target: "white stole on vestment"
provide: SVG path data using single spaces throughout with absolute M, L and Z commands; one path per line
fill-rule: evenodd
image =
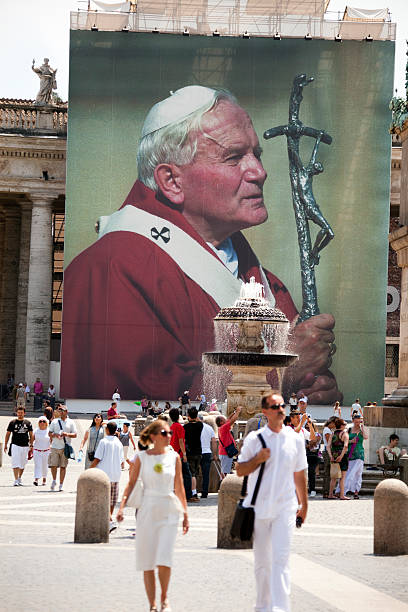
M 101 216 L 98 221 L 98 237 L 100 238 L 112 232 L 127 231 L 143 236 L 152 242 L 171 257 L 187 276 L 201 287 L 208 294 L 213 298 L 220 308 L 232 306 L 239 297 L 242 284 L 241 280 L 237 279 L 218 258 L 214 256 L 193 238 L 180 228 L 167 220 L 131 205 L 127 205 L 109 216 Z M 274 306 L 275 300 L 263 269 L 259 266 L 262 282 L 264 286 L 266 299 Z

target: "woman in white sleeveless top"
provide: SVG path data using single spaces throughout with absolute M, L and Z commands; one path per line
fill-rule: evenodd
M 189 527 L 186 501 L 182 477 L 181 461 L 170 445 L 171 432 L 167 422 L 157 419 L 140 433 L 140 442 L 144 445 L 154 445 L 147 450 L 140 452 L 130 467 L 129 482 L 124 492 L 117 518 L 118 522 L 123 520 L 123 512 L 126 502 L 139 476 L 143 483 L 144 490 L 142 503 L 137 513 L 136 538 L 136 569 L 144 572 L 144 583 L 151 611 L 157 611 L 155 593 L 156 589 L 154 569 L 158 567 L 158 576 L 161 588 L 161 612 L 170 612 L 167 593 L 180 515 L 183 514 L 183 534 L 187 533 Z

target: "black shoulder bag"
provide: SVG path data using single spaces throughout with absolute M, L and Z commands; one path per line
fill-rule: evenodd
M 233 520 L 230 532 L 231 536 L 238 538 L 242 541 L 247 541 L 251 540 L 253 533 L 255 514 L 254 508 L 259 490 L 265 466 L 265 463 L 261 463 L 260 469 L 254 491 L 252 498 L 250 507 L 245 507 L 242 505 L 247 493 L 247 488 L 248 476 L 244 477 L 241 493 L 241 499 L 238 501 Z M 258 436 L 263 448 L 266 448 L 266 444 L 261 434 L 259 432 Z
M 64 436 L 64 454 L 67 459 L 71 459 L 75 460 L 75 453 L 73 448 L 66 440 Z M 64 433 L 61 423 L 60 419 L 58 419 L 59 427 L 60 425 L 60 430 Z
M 229 458 L 233 458 L 238 455 L 238 450 L 235 444 L 235 442 L 233 442 L 226 446 L 223 443 L 219 437 L 219 441 L 224 449 L 226 453 Z

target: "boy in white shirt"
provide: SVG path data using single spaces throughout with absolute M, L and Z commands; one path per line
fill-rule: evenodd
M 124 459 L 123 446 L 116 435 L 117 424 L 111 421 L 106 424 L 106 436 L 100 440 L 95 452 L 95 457 L 90 467 L 93 468 L 97 467 L 106 473 L 110 480 L 110 532 L 117 528 L 111 517 L 118 499 L 120 477 L 122 468 L 124 468 Z

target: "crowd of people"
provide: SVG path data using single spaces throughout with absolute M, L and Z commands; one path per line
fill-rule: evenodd
M 198 396 L 199 407 L 193 405 L 187 392 L 180 396 L 178 408 L 167 402 L 165 408 L 141 432 L 137 441 L 131 431 L 131 423 L 119 409 L 121 398 L 116 388 L 105 418 L 102 413 L 95 414 L 80 443 L 78 461 L 85 455 L 84 469 L 103 469 L 110 481 L 110 532 L 122 521 L 127 502 L 138 480 L 143 483 L 143 497 L 137 512 L 136 546 L 137 569 L 143 571 L 145 588 L 151 611 L 169 612 L 168 590 L 175 542 L 180 516 L 185 534 L 189 530 L 188 506 L 208 496 L 211 465 L 215 464 L 220 480 L 232 471 L 234 461 L 238 475 L 249 476 L 246 503 L 251 503 L 261 464 L 265 464 L 264 485 L 270 490 L 280 490 L 279 496 L 262 497 L 255 504 L 254 546 L 257 596 L 257 609 L 268 609 L 270 602 L 284 610 L 288 609 L 290 587 L 287 567 L 294 518 L 301 524 L 306 520 L 308 496 L 316 497 L 316 476 L 319 469 L 323 472 L 323 499 L 348 500 L 348 493 L 358 500 L 361 487 L 364 464 L 364 441 L 368 437 L 359 400 L 352 405 L 351 426 L 341 417 L 341 406 L 337 401 L 333 408 L 333 415 L 325 422 L 321 433 L 309 410 L 307 396 L 291 397 L 289 415 L 285 414 L 285 405 L 282 397 L 273 393 L 262 400 L 262 412 L 254 430 L 248 431 L 243 441 L 235 439 L 232 430 L 241 413 L 239 406 L 227 417 L 219 413 L 211 416 L 204 396 Z M 67 406 L 57 403 L 54 408 L 46 401 L 43 414 L 39 417 L 35 428 L 25 416 L 25 406 L 17 402 L 16 418 L 10 421 L 5 438 L 4 451 L 10 454 L 15 486 L 23 486 L 22 477 L 28 460 L 34 459 L 34 486 L 45 486 L 49 467 L 52 475 L 51 491 L 62 490 L 70 456 L 66 448 L 77 435 L 75 421 L 69 418 Z M 378 450 L 380 464 L 397 461 L 407 451 L 398 447 L 399 437 L 392 433 L 387 444 Z M 116 517 L 114 513 L 119 499 L 119 481 L 127 463 L 129 467 L 129 480 L 124 491 Z M 157 567 L 161 608 L 157 607 L 155 571 Z M 280 548 L 280 562 L 276 562 L 271 552 L 274 545 Z M 268 459 L 272 454 L 282 469 L 273 470 Z M 282 479 L 283 468 L 286 474 L 293 472 L 293 478 Z M 134 452 L 133 458 L 128 455 L 130 446 Z
M 11 458 L 11 465 L 14 475 L 14 486 L 23 486 L 22 477 L 28 461 L 33 458 L 34 462 L 34 486 L 45 485 L 49 466 L 52 475 L 51 490 L 55 491 L 57 484 L 57 474 L 59 468 L 59 491 L 62 491 L 68 463 L 68 457 L 65 448 L 66 444 L 71 448 L 70 440 L 77 437 L 77 432 L 74 420 L 68 418 L 68 411 L 65 405 L 58 404 L 54 410 L 49 406 L 44 407 L 44 414 L 39 417 L 35 431 L 29 420 L 25 418 L 25 407 L 21 405 L 16 407 L 16 418 L 10 421 L 7 428 L 4 446 L 4 452 L 9 454 Z

